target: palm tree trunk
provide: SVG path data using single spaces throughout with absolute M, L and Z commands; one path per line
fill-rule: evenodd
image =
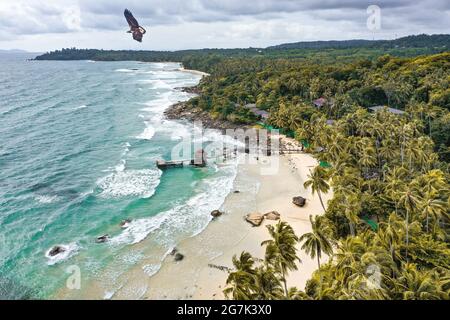
M 319 197 L 320 202 L 324 210 L 325 212 L 326 210 L 326 209 L 323 202 L 321 195 L 321 192 L 319 191 L 317 191 L 317 193 Z
M 350 232 L 353 237 L 355 236 L 355 228 L 353 224 L 353 222 L 349 221 Z
M 286 298 L 288 297 L 288 291 L 286 278 L 285 273 L 283 270 L 282 273 L 283 279 L 282 279 L 284 287 Z
M 429 137 L 432 138 L 432 133 L 431 122 L 431 118 L 429 115 L 428 118 L 429 122 L 428 120 L 429 124 Z
M 406 210 L 406 261 L 409 262 L 408 255 L 409 239 L 409 212 L 410 211 Z
M 317 252 L 317 257 L 318 269 L 320 269 L 320 259 L 318 254 Z

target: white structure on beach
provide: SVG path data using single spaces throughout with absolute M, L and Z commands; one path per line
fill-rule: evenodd
M 378 106 L 371 107 L 368 109 L 374 112 L 378 112 L 381 111 L 385 109 L 390 112 L 394 114 L 402 115 L 406 112 L 398 109 L 392 108 L 385 106 L 380 106 L 382 105 Z

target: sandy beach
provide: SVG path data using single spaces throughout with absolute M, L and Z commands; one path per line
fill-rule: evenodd
M 182 67 L 182 68 L 177 69 L 177 71 L 190 73 L 192 74 L 204 76 L 210 76 L 210 74 L 200 71 L 196 70 L 186 69 Z
M 176 249 L 186 257 L 181 261 L 176 263 L 171 255 L 167 257 L 158 273 L 148 279 L 148 289 L 144 297 L 148 299 L 224 299 L 223 291 L 227 277 L 227 268 L 232 268 L 232 255 L 238 255 L 243 251 L 247 251 L 257 257 L 264 258 L 264 249 L 260 244 L 269 237 L 266 225 L 275 221 L 265 220 L 260 227 L 253 227 L 248 223 L 244 221 L 244 216 L 251 212 L 266 213 L 272 211 L 279 211 L 282 220 L 288 222 L 299 236 L 310 231 L 309 214 L 318 215 L 324 213 L 317 196 L 303 188 L 303 183 L 306 179 L 310 169 L 317 165 L 317 161 L 309 154 L 280 155 L 275 161 L 279 161 L 279 171 L 274 175 L 261 175 L 261 169 L 267 166 L 267 161 L 273 161 L 274 158 L 260 157 L 257 164 L 240 164 L 234 186 L 234 191 L 227 198 L 221 209 L 225 214 L 217 219 L 212 221 L 203 232 L 182 242 Z M 307 281 L 317 266 L 317 261 L 313 260 L 302 251 L 298 245 L 299 255 L 302 261 L 298 271 L 292 273 L 288 279 L 288 285 L 303 289 Z M 303 209 L 292 204 L 292 197 L 303 195 L 308 200 L 306 205 Z M 325 202 L 333 196 L 329 193 L 323 197 Z

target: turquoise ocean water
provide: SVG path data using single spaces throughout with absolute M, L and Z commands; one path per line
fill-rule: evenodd
M 210 212 L 220 206 L 231 189 L 236 170 L 234 165 L 226 166 L 211 165 L 204 169 L 184 168 L 163 172 L 156 168 L 155 159 L 170 158 L 171 149 L 194 130 L 190 124 L 165 120 L 162 112 L 173 103 L 187 99 L 191 96 L 176 89 L 197 84 L 201 76 L 177 71 L 180 65 L 176 63 L 104 62 L 75 61 L 71 62 L 46 61 L 25 61 L 26 55 L 0 55 L 0 206 L 0 297 L 13 298 L 54 298 L 65 285 L 68 277 L 67 268 L 74 265 L 81 269 L 84 284 L 92 280 L 107 283 L 106 289 L 114 290 L 114 280 L 145 258 L 153 258 L 156 264 L 145 265 L 150 276 L 158 270 L 163 254 L 184 238 L 192 236 L 204 229 L 210 220 Z M 46 253 L 53 245 L 64 245 L 67 251 L 56 258 L 47 258 Z M 112 240 L 106 244 L 95 244 L 95 237 L 108 233 Z M 219 135 L 211 130 L 201 141 L 215 141 Z M 134 219 L 129 228 L 123 231 L 118 224 L 125 219 Z M 147 241 L 144 249 L 135 249 L 143 240 Z

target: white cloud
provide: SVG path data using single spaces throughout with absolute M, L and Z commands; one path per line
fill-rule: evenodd
M 373 34 L 366 26 L 367 15 L 366 8 L 374 1 L 358 0 L 259 0 L 255 1 L 233 0 L 94 0 L 0 0 L 0 48 L 17 48 L 43 51 L 66 47 L 92 47 L 110 49 L 180 49 L 210 47 L 262 47 L 279 43 L 307 40 L 318 40 L 364 38 L 372 38 Z M 450 2 L 446 0 L 425 0 L 412 2 L 408 0 L 378 0 L 377 5 L 381 6 L 382 26 L 374 35 L 378 38 L 391 38 L 410 34 L 425 33 L 450 33 Z M 146 36 L 143 44 L 135 43 L 125 32 L 128 27 L 123 16 L 123 10 L 125 6 L 132 10 L 138 20 L 149 32 Z

